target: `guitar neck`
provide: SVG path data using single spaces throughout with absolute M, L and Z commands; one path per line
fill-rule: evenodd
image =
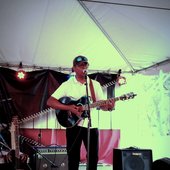
M 90 108 L 95 108 L 108 103 L 110 99 L 111 101 L 113 98 L 115 102 L 121 100 L 125 100 L 134 98 L 134 97 L 137 95 L 132 92 L 131 92 L 127 94 L 125 94 L 123 95 L 118 97 L 112 98 L 106 100 L 102 100 L 95 102 L 91 104 L 90 103 Z M 84 105 L 84 110 L 87 110 L 88 109 L 88 105 Z
M 113 100 L 117 101 L 121 99 L 118 97 L 114 98 L 111 98 L 107 100 L 101 100 L 94 103 L 90 104 L 90 108 L 95 108 L 105 104 L 107 104 L 108 101 L 112 99 L 115 99 Z M 87 107 L 86 105 L 85 107 Z
M 29 116 L 23 118 L 19 120 L 19 124 L 27 122 L 36 118 L 45 114 L 49 113 L 52 109 L 51 108 L 47 108 L 47 109 L 41 111 Z
M 20 153 L 19 144 L 19 131 L 18 118 L 15 117 L 15 119 L 14 117 L 12 122 L 11 129 L 11 146 L 12 150 L 15 150 L 15 157 L 18 158 L 19 158 L 19 151 Z
M 22 140 L 29 143 L 30 144 L 36 146 L 42 146 L 43 148 L 44 145 L 32 139 L 22 135 L 20 135 L 21 140 Z

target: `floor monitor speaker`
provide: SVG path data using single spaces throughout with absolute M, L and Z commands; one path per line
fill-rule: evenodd
M 149 149 L 144 150 L 142 149 L 130 149 L 126 148 L 128 149 L 113 149 L 113 169 L 116 170 L 151 170 L 152 168 L 152 151 Z

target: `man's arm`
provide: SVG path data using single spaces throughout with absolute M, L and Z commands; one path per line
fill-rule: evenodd
M 72 105 L 67 105 L 60 103 L 61 102 L 57 99 L 51 96 L 47 101 L 47 105 L 52 108 L 55 109 L 63 110 L 67 110 L 77 115 L 81 115 L 82 113 L 81 107 L 80 106 Z

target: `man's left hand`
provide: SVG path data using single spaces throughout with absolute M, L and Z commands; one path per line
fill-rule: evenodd
M 107 104 L 102 105 L 100 108 L 105 111 L 112 111 L 115 105 L 115 100 L 114 99 L 110 99 L 105 103 Z

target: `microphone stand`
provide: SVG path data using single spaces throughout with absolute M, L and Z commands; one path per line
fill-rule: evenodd
M 85 70 L 85 78 L 86 84 L 85 82 L 86 88 L 86 103 L 88 107 L 88 110 L 86 110 L 86 114 L 88 119 L 88 125 L 87 140 L 87 166 L 86 170 L 89 170 L 89 159 L 90 153 L 89 155 L 90 151 L 90 131 L 91 123 L 90 108 L 90 104 L 89 99 L 88 88 L 87 77 L 87 73 Z

